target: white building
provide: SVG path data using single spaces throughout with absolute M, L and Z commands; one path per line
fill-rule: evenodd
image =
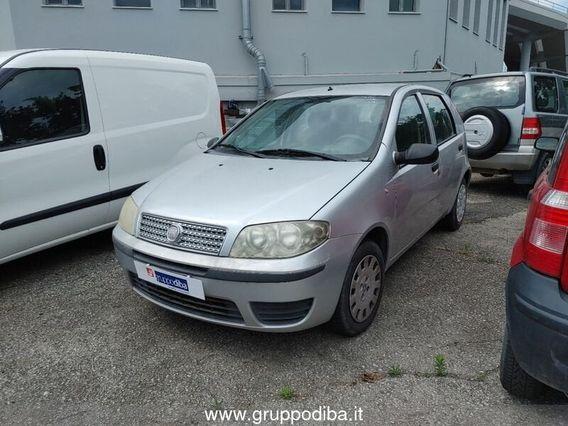
M 502 71 L 505 57 L 510 69 L 538 65 L 566 69 L 565 33 L 568 28 L 568 12 L 546 0 L 202 0 L 0 0 L 0 49 L 49 47 L 101 49 L 155 54 L 204 61 L 211 65 L 217 77 L 223 100 L 255 101 L 258 96 L 257 63 L 243 44 L 243 3 L 250 3 L 252 41 L 266 60 L 266 84 L 274 86 L 266 95 L 271 96 L 310 85 L 396 81 L 422 81 L 444 88 L 449 79 L 459 75 Z M 419 72 L 432 69 L 438 58 L 448 71 Z
M 250 0 L 253 42 L 264 54 L 273 88 L 269 96 L 308 85 L 389 81 L 424 81 L 444 87 L 451 75 L 447 72 L 415 73 L 421 70 L 432 69 L 438 58 L 454 74 L 501 71 L 503 62 L 508 9 L 508 0 Z M 165 55 L 208 62 L 216 73 L 223 98 L 250 101 L 257 98 L 257 64 L 242 44 L 243 21 L 242 0 L 0 0 L 0 45 L 1 49 L 48 47 L 104 49 Z

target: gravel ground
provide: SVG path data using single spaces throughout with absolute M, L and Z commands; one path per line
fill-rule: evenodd
M 464 424 L 568 424 L 568 400 L 553 391 L 538 405 L 512 398 L 499 386 L 498 367 L 504 318 L 504 285 L 511 246 L 522 228 L 527 204 L 526 197 L 505 178 L 482 179 L 477 176 L 472 184 L 466 223 L 457 234 L 433 229 L 388 272 L 385 293 L 378 318 L 368 332 L 354 339 L 339 338 L 324 327 L 296 334 L 269 335 L 218 327 L 166 312 L 140 299 L 125 284 L 124 275 L 113 255 L 110 233 L 101 233 L 0 267 L 0 423 L 78 424 L 89 423 L 205 423 L 204 410 L 213 408 L 314 410 L 321 406 L 352 411 L 356 407 L 362 407 L 363 423 Z M 446 358 L 449 373 L 446 378 L 433 377 L 433 357 L 442 353 Z M 284 400 L 278 393 L 286 385 L 296 393 L 291 400 Z M 391 365 L 402 367 L 401 377 L 384 377 Z

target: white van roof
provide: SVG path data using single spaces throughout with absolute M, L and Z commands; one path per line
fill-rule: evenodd
M 67 57 L 76 55 L 82 57 L 88 56 L 93 58 L 119 60 L 122 59 L 135 59 L 159 63 L 182 64 L 187 65 L 189 61 L 197 66 L 209 66 L 200 62 L 191 61 L 186 59 L 176 58 L 154 55 L 122 52 L 101 50 L 67 49 L 56 49 L 44 48 L 42 49 L 30 49 L 22 50 L 0 51 L 0 67 L 8 64 L 11 60 L 24 55 L 32 54 L 35 56 L 44 56 L 48 57 L 57 54 L 64 53 Z

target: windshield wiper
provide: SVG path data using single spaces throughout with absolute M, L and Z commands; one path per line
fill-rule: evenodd
M 246 150 L 242 148 L 240 148 L 234 145 L 226 144 L 219 144 L 214 146 L 210 149 L 226 148 L 231 149 L 235 151 L 240 153 L 258 158 L 266 158 L 262 154 L 255 152 Z
M 280 149 L 270 149 L 258 151 L 255 152 L 264 155 L 269 155 L 291 157 L 315 157 L 320 158 L 325 160 L 336 161 L 347 161 L 343 159 L 329 154 L 328 154 L 297 149 L 289 148 L 284 148 Z

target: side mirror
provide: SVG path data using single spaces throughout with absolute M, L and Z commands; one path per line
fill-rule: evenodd
M 559 139 L 557 138 L 544 137 L 536 140 L 534 148 L 539 150 L 547 152 L 554 153 L 556 150 L 559 144 Z
M 0 144 L 2 144 L 4 140 L 3 137 L 2 130 L 0 127 Z
M 212 148 L 219 140 L 219 138 L 217 137 L 213 138 L 211 138 L 207 143 L 206 145 L 208 149 Z
M 439 156 L 439 151 L 437 145 L 425 144 L 412 144 L 406 151 L 400 152 L 396 152 L 394 155 L 394 160 L 395 164 L 400 165 L 413 164 L 417 165 L 422 164 L 431 164 L 438 160 Z

